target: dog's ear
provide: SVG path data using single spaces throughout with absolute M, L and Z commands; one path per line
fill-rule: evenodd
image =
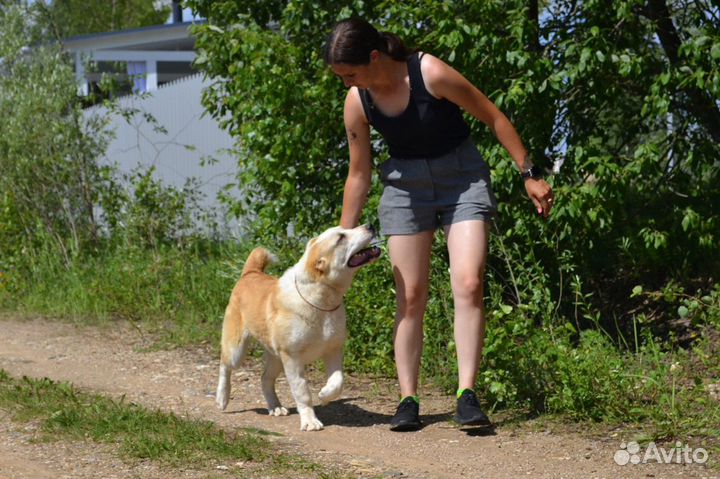
M 307 262 L 305 267 L 308 273 L 311 277 L 318 278 L 324 276 L 328 268 L 328 261 L 322 254 L 322 249 L 313 241 L 309 246 L 310 249 Z
M 314 266 L 315 270 L 318 272 L 319 276 L 323 276 L 326 273 L 328 265 L 326 258 L 322 257 L 320 257 L 316 259 Z

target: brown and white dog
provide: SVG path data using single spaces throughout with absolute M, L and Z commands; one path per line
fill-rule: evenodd
M 327 381 L 317 397 L 324 404 L 338 397 L 343 387 L 343 347 L 346 336 L 346 316 L 343 304 L 343 297 L 360 267 L 370 263 L 380 256 L 379 248 L 369 245 L 374 238 L 374 231 L 365 225 L 353 229 L 331 228 L 308 242 L 303 257 L 278 279 L 263 272 L 273 259 L 266 249 L 256 248 L 248 256 L 239 280 L 233 290 L 225 313 L 221 342 L 222 350 L 216 401 L 219 408 L 225 409 L 230 398 L 232 370 L 238 368 L 254 338 L 263 345 L 265 368 L 261 379 L 262 389 L 270 416 L 288 415 L 288 411 L 280 403 L 275 390 L 276 377 L 284 370 L 300 416 L 302 430 L 320 430 L 324 426 L 317 418 L 313 409 L 311 393 L 304 373 L 306 365 L 320 358 L 326 365 Z

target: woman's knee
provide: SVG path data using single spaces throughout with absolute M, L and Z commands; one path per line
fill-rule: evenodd
M 398 290 L 397 301 L 398 312 L 400 316 L 422 316 L 425 310 L 427 304 L 428 292 L 426 287 L 419 286 L 415 287 L 406 287 L 402 290 Z
M 473 299 L 482 301 L 483 293 L 483 278 L 477 275 L 473 275 L 467 274 L 452 279 L 452 287 L 455 298 L 462 299 Z

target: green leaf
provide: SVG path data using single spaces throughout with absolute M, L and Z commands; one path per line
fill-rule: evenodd
M 502 305 L 501 303 L 500 308 L 503 313 L 503 314 L 508 315 L 513 311 L 513 307 L 509 305 L 503 304 Z
M 504 384 L 497 381 L 492 381 L 490 385 L 489 389 L 492 394 L 497 395 L 503 394 L 506 390 L 506 388 Z
M 720 59 L 720 43 L 714 43 L 711 49 L 710 53 L 712 58 L 716 60 Z

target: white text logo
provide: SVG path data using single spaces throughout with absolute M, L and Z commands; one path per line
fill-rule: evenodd
M 704 464 L 708 459 L 708 452 L 703 448 L 693 448 L 679 441 L 675 442 L 675 447 L 667 448 L 657 446 L 654 442 L 650 442 L 643 453 L 640 446 L 637 442 L 632 441 L 627 443 L 622 443 L 619 450 L 614 455 L 614 459 L 617 465 L 624 466 L 628 464 L 645 464 L 651 462 L 667 464 L 673 463 L 680 464 L 692 464 L 690 463 Z

